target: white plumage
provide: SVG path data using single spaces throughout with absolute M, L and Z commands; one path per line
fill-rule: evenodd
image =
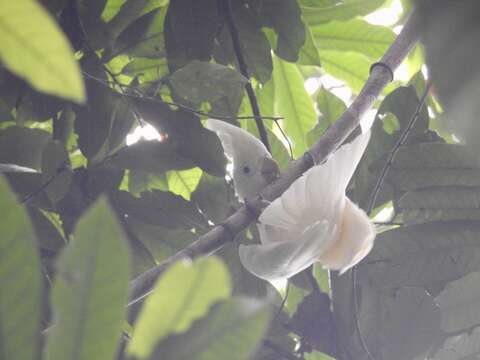
M 233 172 L 232 176 L 236 193 L 241 201 L 245 199 L 252 198 L 278 174 L 278 168 L 264 144 L 251 134 L 240 128 L 220 120 L 208 119 L 205 126 L 216 133 L 220 139 L 226 156 L 233 162 Z
M 375 229 L 365 212 L 347 198 L 345 194 L 346 188 L 367 146 L 371 132 L 366 132 L 355 139 L 352 143 L 344 145 L 333 154 L 325 163 L 313 167 L 293 183 L 285 193 L 270 204 L 259 217 L 258 227 L 261 241 L 259 245 L 240 245 L 239 252 L 241 261 L 245 268 L 260 278 L 271 281 L 288 278 L 303 270 L 318 261 L 326 268 L 343 272 L 355 265 L 367 255 L 372 248 L 375 236 Z M 225 153 L 233 162 L 233 179 L 236 193 L 241 200 L 253 197 L 272 180 L 266 170 L 271 170 L 273 161 L 265 146 L 255 137 L 242 129 L 221 121 L 209 119 L 206 125 L 209 129 L 216 132 L 222 143 Z
M 356 138 L 352 143 L 344 145 L 323 164 L 313 167 L 293 183 L 282 196 L 271 203 L 260 216 L 258 226 L 261 239 L 261 245 L 240 246 L 240 258 L 244 266 L 251 272 L 257 276 L 270 281 L 288 278 L 305 269 L 318 260 L 326 268 L 343 272 L 355 265 L 368 254 L 372 247 L 375 236 L 375 229 L 368 216 L 345 196 L 345 190 L 368 144 L 370 133 L 368 132 Z

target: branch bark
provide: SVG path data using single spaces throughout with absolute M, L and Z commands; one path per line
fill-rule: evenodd
M 261 212 L 264 203 L 261 199 L 272 201 L 278 197 L 299 177 L 312 166 L 324 162 L 343 142 L 355 128 L 359 125 L 361 117 L 370 109 L 381 92 L 391 80 L 391 74 L 388 67 L 394 72 L 418 41 L 420 32 L 420 27 L 417 14 L 413 13 L 406 22 L 402 30 L 380 61 L 387 66 L 374 66 L 368 79 L 357 98 L 335 123 L 330 127 L 313 147 L 300 158 L 291 162 L 287 170 L 280 175 L 279 179 L 266 187 L 259 193 L 260 197 L 249 202 L 249 206 L 253 206 Z M 252 211 L 243 206 L 223 222 L 227 226 L 218 225 L 189 245 L 157 266 L 143 273 L 131 281 L 130 288 L 130 301 L 128 306 L 135 304 L 149 294 L 157 278 L 176 261 L 183 259 L 190 259 L 211 254 L 223 246 L 231 240 L 231 233 L 238 234 L 257 218 Z

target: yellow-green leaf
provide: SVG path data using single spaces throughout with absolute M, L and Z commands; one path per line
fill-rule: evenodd
M 167 178 L 169 190 L 174 193 L 181 196 L 187 200 L 190 200 L 191 193 L 195 190 L 200 180 L 202 174 L 202 170 L 197 167 L 192 169 L 182 171 L 178 171 L 174 170 L 167 172 Z
M 127 351 L 138 358 L 145 359 L 150 355 L 156 343 L 169 335 L 182 333 L 189 329 L 192 323 L 205 315 L 213 304 L 230 296 L 231 286 L 228 271 L 219 258 L 211 257 L 198 260 L 191 265 L 180 261 L 159 279 L 152 293 L 147 299 L 135 325 L 133 334 Z
M 296 65 L 282 60 L 278 57 L 274 57 L 274 68 L 273 75 L 275 90 L 275 107 L 276 113 L 284 118 L 284 126 L 288 137 L 292 140 L 294 157 L 301 156 L 307 149 L 307 134 L 315 125 L 317 121 L 312 99 L 307 92 L 304 86 L 304 79 Z
M 83 82 L 78 64 L 74 58 L 73 52 L 67 39 L 48 12 L 35 0 L 16 0 L 14 1 L 3 1 L 0 7 L 0 38 L 2 42 L 0 49 L 0 59 L 10 71 L 23 78 L 34 88 L 43 92 L 80 102 L 85 101 L 85 95 Z
M 0 346 L 0 359 L 34 360 L 38 358 L 38 348 L 40 337 L 40 323 L 41 289 L 40 266 L 36 248 L 36 244 L 33 230 L 27 214 L 23 206 L 18 204 L 13 193 L 9 188 L 4 178 L 0 176 L 0 211 L 2 215 L 0 222 Z

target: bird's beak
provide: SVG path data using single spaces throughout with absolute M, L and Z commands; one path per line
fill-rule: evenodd
M 260 171 L 261 175 L 265 178 L 268 183 L 270 183 L 277 179 L 279 176 L 280 171 L 277 163 L 274 159 L 267 157 L 266 157 L 262 159 L 262 162 L 260 166 Z

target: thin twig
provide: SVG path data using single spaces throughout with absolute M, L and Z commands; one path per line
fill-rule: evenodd
M 240 73 L 248 80 L 245 87 L 250 103 L 256 124 L 259 132 L 260 138 L 270 153 L 271 150 L 266 130 L 261 118 L 260 110 L 252 84 L 251 84 L 247 66 L 243 54 L 239 35 L 234 16 L 233 15 L 231 4 L 231 0 L 224 0 L 227 23 L 232 40 L 233 47 L 239 67 Z
M 259 193 L 260 197 L 249 201 L 249 207 L 256 207 L 260 212 L 264 205 L 264 200 L 272 201 L 281 195 L 293 182 L 313 165 L 311 158 L 316 159 L 315 163 L 322 163 L 334 152 L 360 123 L 360 119 L 372 106 L 379 95 L 390 80 L 390 73 L 381 67 L 374 67 L 368 79 L 359 95 L 337 121 L 331 125 L 315 145 L 302 157 L 289 163 L 287 170 L 281 174 L 277 180 L 267 186 Z M 158 277 L 176 261 L 184 259 L 191 259 L 201 256 L 205 256 L 214 252 L 229 242 L 229 235 L 223 226 L 216 226 L 183 249 L 153 268 L 143 273 L 131 281 L 131 290 L 129 306 L 141 300 L 150 292 Z M 396 69 L 418 41 L 419 27 L 415 13 L 406 23 L 403 28 L 382 59 L 384 63 L 388 64 L 392 70 Z M 237 233 L 241 232 L 256 218 L 252 211 L 242 206 L 222 223 L 227 224 L 230 230 Z
M 299 358 L 281 347 L 270 340 L 269 341 L 268 339 L 263 341 L 263 345 L 268 348 L 275 352 L 279 357 L 280 355 L 280 359 L 295 360 L 299 360 Z
M 69 162 L 65 161 L 57 168 L 56 172 L 52 175 L 36 189 L 30 193 L 28 194 L 23 198 L 18 201 L 22 204 L 26 203 L 46 189 L 59 175 L 65 171 L 70 169 Z
M 374 206 L 379 192 L 388 171 L 393 163 L 394 159 L 400 148 L 405 142 L 419 117 L 421 111 L 423 107 L 431 86 L 431 82 L 427 82 L 427 84 L 423 94 L 409 122 L 390 152 L 378 178 L 368 204 L 367 209 L 367 214 L 370 215 Z M 358 303 L 357 268 L 355 265 L 352 269 L 352 286 L 353 296 L 354 314 L 356 330 L 361 344 L 369 359 L 374 360 L 375 359 L 369 350 L 361 332 L 358 316 Z
M 90 79 L 96 81 L 100 83 L 109 89 L 116 94 L 122 96 L 137 99 L 143 99 L 162 104 L 177 107 L 189 112 L 202 116 L 204 116 L 220 120 L 224 120 L 228 121 L 233 120 L 249 120 L 257 118 L 251 115 L 241 116 L 226 116 L 213 113 L 205 112 L 191 108 L 185 105 L 173 102 L 164 101 L 164 100 L 157 97 L 149 96 L 140 92 L 138 88 L 135 87 L 134 90 L 139 94 L 127 93 L 121 93 L 113 89 L 109 86 L 110 84 L 119 85 L 117 82 L 113 81 L 104 80 L 96 77 L 84 71 L 81 72 Z M 261 118 L 264 120 L 270 120 L 275 121 L 282 120 L 284 117 L 272 116 L 262 116 Z M 121 86 L 128 88 L 133 88 L 129 85 L 122 84 Z
M 403 146 L 408 136 L 419 117 L 420 113 L 422 109 L 429 92 L 432 83 L 428 81 L 425 88 L 424 92 L 417 106 L 415 111 L 406 127 L 399 137 L 389 153 L 385 162 L 382 168 L 369 201 L 367 208 L 367 214 L 371 213 L 375 205 L 379 192 L 384 181 L 387 173 L 393 163 L 395 157 L 399 150 L 401 146 Z

